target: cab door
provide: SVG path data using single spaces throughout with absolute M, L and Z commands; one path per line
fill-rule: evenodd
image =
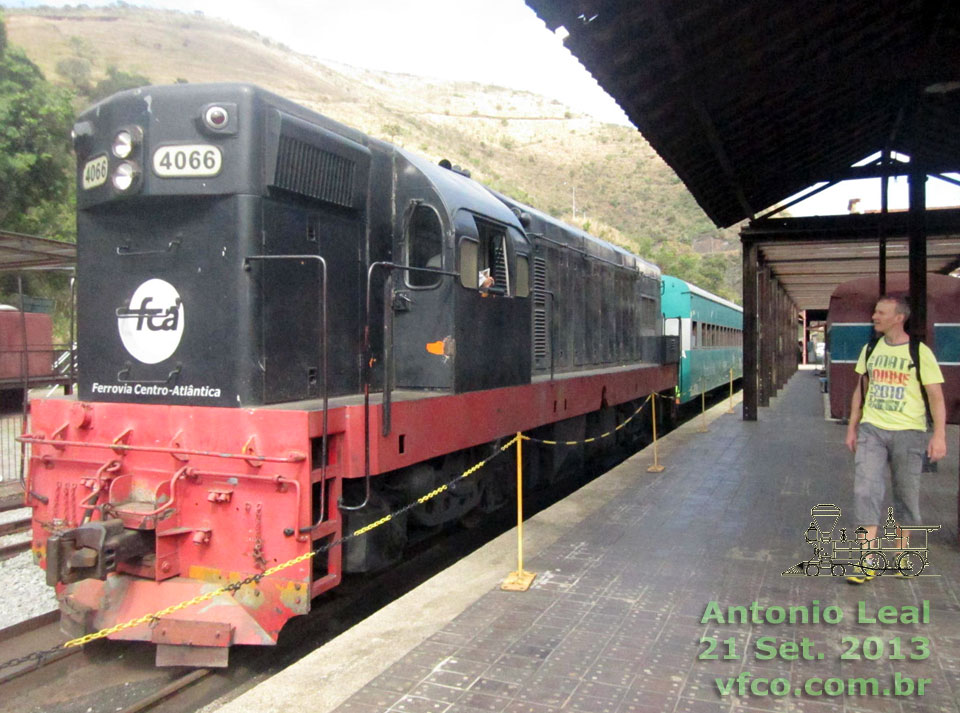
M 532 365 L 532 301 L 530 297 L 530 247 L 525 238 L 514 228 L 461 210 L 456 219 L 459 279 L 456 291 L 456 344 L 457 354 L 455 388 L 457 393 L 529 383 Z M 481 280 L 492 278 L 492 283 L 484 285 Z
M 400 233 L 395 238 L 394 253 L 404 268 L 393 270 L 387 280 L 384 297 L 387 301 L 384 348 L 393 352 L 390 358 L 396 388 L 419 389 L 449 389 L 453 387 L 455 348 L 453 328 L 453 291 L 455 281 L 453 277 L 429 270 L 450 271 L 448 251 L 445 247 L 443 222 L 440 209 L 428 200 L 415 199 L 408 204 Z

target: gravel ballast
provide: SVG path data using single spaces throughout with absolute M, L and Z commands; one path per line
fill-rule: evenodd
M 5 628 L 31 617 L 57 609 L 57 603 L 54 589 L 48 586 L 45 581 L 45 573 L 33 560 L 33 555 L 29 550 L 6 560 L 0 561 L 0 580 L 2 587 L 0 598 L 0 628 Z M 29 507 L 0 513 L 0 523 L 29 516 L 31 511 Z M 0 545 L 7 545 L 29 539 L 29 533 L 24 533 L 0 537 Z

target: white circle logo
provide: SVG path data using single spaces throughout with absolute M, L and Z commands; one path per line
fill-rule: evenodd
M 133 294 L 128 308 L 117 309 L 118 328 L 123 345 L 134 358 L 146 364 L 156 364 L 168 358 L 176 351 L 182 336 L 184 325 L 184 309 L 179 293 L 171 284 L 161 279 L 153 278 L 141 284 Z

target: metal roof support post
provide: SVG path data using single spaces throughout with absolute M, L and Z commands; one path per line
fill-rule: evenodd
M 767 270 L 769 307 L 766 330 L 770 338 L 769 342 L 767 366 L 769 373 L 768 399 L 777 396 L 778 382 L 778 363 L 779 347 L 778 343 L 779 335 L 778 323 L 779 303 L 778 286 L 771 266 Z
M 757 407 L 768 406 L 768 398 L 766 394 L 766 386 L 765 373 L 766 367 L 765 360 L 767 336 L 764 327 L 767 317 L 766 313 L 767 295 L 765 283 L 765 268 L 762 261 L 758 264 L 757 281 L 757 305 L 756 309 L 757 317 L 756 333 L 757 353 Z
M 783 349 L 785 369 L 784 385 L 796 370 L 796 355 L 795 314 L 786 292 L 784 291 L 783 341 Z
M 777 283 L 779 308 L 777 321 L 779 337 L 779 345 L 778 364 L 779 368 L 778 391 L 784 387 L 789 376 L 787 360 L 788 351 L 787 348 L 787 310 L 788 308 L 786 294 L 782 286 L 779 282 Z
M 743 371 L 742 383 L 743 393 L 743 421 L 757 421 L 757 374 L 758 368 L 757 327 L 757 309 L 758 295 L 757 284 L 758 262 L 758 247 L 756 242 L 741 235 L 742 247 L 742 286 L 743 320 L 742 345 Z
M 785 385 L 789 375 L 787 361 L 787 340 L 786 336 L 787 328 L 787 304 L 786 295 L 781 284 L 777 282 L 778 306 L 777 323 L 778 339 L 778 356 L 777 360 L 778 368 L 778 380 L 777 387 L 778 393 Z
M 788 339 L 788 307 L 786 295 L 782 285 L 778 285 L 780 297 L 780 312 L 778 316 L 778 324 L 780 336 L 780 353 L 779 358 L 780 368 L 780 382 L 779 389 L 785 386 L 790 374 L 788 360 L 789 351 L 787 348 L 789 344 Z
M 772 297 L 770 329 L 773 337 L 772 344 L 773 353 L 771 362 L 772 380 L 771 396 L 776 396 L 780 389 L 782 375 L 781 352 L 781 325 L 782 303 L 779 283 L 771 276 Z
M 781 369 L 780 358 L 781 351 L 780 338 L 780 323 L 781 305 L 780 286 L 771 268 L 770 275 L 771 296 L 770 331 L 772 336 L 771 345 L 771 386 L 770 393 L 771 397 L 777 396 L 780 388 Z
M 927 177 L 924 168 L 918 167 L 909 175 L 909 280 L 910 288 L 911 326 L 910 333 L 922 340 L 926 339 L 927 315 L 926 305 L 927 289 L 927 281 L 926 276 L 927 266 L 925 184 Z
M 781 347 L 784 370 L 783 384 L 786 384 L 793 372 L 793 368 L 795 361 L 795 336 L 791 337 L 790 331 L 791 325 L 791 307 L 789 296 L 784 288 L 782 288 L 783 304 L 781 319 L 781 330 L 782 338 Z
M 797 325 L 800 319 L 800 311 L 795 304 L 791 303 L 791 341 L 797 341 Z M 801 350 L 796 352 L 793 364 L 792 373 L 796 373 L 799 369 L 803 351 L 803 345 L 801 345 Z M 805 344 L 805 328 L 803 333 L 804 339 L 804 346 Z M 804 313 L 804 323 L 805 321 L 805 311 Z
M 802 333 L 801 358 L 801 362 L 804 366 L 808 363 L 807 344 L 809 340 L 809 336 L 807 322 L 807 311 L 805 308 L 802 312 L 803 328 Z
M 878 273 L 879 277 L 879 292 L 881 296 L 886 293 L 886 255 L 887 251 L 886 228 L 888 212 L 888 199 L 890 155 L 889 149 L 885 148 L 883 152 L 881 162 L 883 175 L 881 179 L 881 215 L 878 223 L 879 255 Z
M 791 301 L 791 318 L 790 333 L 791 345 L 799 341 L 797 338 L 797 326 L 800 320 L 800 311 L 795 304 Z M 801 351 L 794 349 L 794 356 L 792 362 L 791 376 L 799 370 L 801 359 Z
M 759 371 L 758 406 L 768 408 L 771 395 L 772 377 L 772 345 L 773 341 L 771 331 L 771 271 L 770 266 L 762 265 L 758 278 L 759 286 L 759 296 L 758 313 L 760 317 L 758 330 L 760 347 L 759 352 Z

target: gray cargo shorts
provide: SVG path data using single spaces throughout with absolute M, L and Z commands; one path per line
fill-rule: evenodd
M 887 466 L 891 473 L 894 514 L 896 521 L 902 525 L 920 525 L 919 494 L 923 455 L 927 447 L 929 436 L 926 432 L 913 430 L 895 431 L 881 429 L 871 424 L 860 423 L 858 430 L 857 447 L 855 458 L 855 470 L 854 491 L 855 513 L 858 525 L 881 525 L 886 519 L 886 513 L 884 508 Z

